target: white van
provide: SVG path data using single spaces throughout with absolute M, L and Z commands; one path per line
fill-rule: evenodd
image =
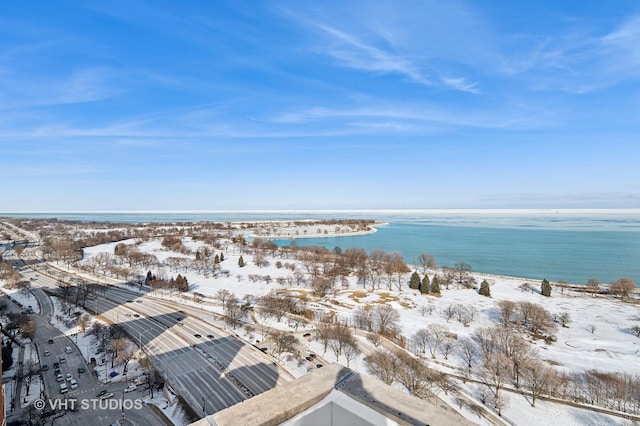
M 67 393 L 68 392 L 68 388 L 66 383 L 61 383 L 60 386 L 60 393 L 63 394 Z
M 65 347 L 64 351 L 69 354 L 70 353 L 72 353 L 72 348 L 68 346 L 66 347 Z

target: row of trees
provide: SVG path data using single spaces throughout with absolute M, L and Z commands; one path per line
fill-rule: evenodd
M 351 362 L 361 353 L 351 329 L 345 325 L 341 324 L 332 324 L 324 322 L 320 322 L 316 329 L 316 333 L 317 339 L 323 344 L 324 354 L 329 347 L 333 352 L 337 362 L 340 356 L 344 356 L 348 368 Z
M 364 359 L 365 364 L 370 373 L 387 385 L 398 383 L 404 387 L 410 394 L 419 398 L 427 399 L 435 396 L 442 391 L 446 393 L 455 390 L 455 386 L 446 374 L 430 368 L 425 365 L 422 361 L 401 350 L 390 351 L 385 349 L 379 349 Z
M 189 287 L 188 280 L 180 274 L 174 279 L 172 276 L 169 280 L 161 278 L 159 279 L 150 271 L 148 271 L 145 281 L 145 285 L 149 286 L 152 289 L 175 289 L 179 291 L 184 292 L 188 291 Z

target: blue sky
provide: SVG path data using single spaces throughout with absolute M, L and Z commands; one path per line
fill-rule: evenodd
M 213 1 L 5 2 L 0 20 L 0 211 L 426 208 L 640 208 L 640 4 L 629 1 L 406 1 L 326 2 L 302 1 Z

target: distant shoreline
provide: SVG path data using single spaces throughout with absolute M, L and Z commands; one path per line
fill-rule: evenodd
M 276 236 L 268 235 L 269 236 L 251 234 L 247 236 L 253 238 L 257 238 L 274 240 L 284 240 L 288 239 L 291 240 L 309 238 L 323 238 L 346 237 L 367 235 L 372 234 L 377 232 L 377 227 L 390 224 L 386 222 L 376 222 L 368 225 L 372 229 L 358 231 L 338 233 L 328 231 L 328 233 L 309 233 L 301 235 L 280 235 Z M 259 223 L 276 223 L 280 222 L 291 223 L 288 221 L 259 221 Z M 231 222 L 234 223 L 249 223 L 247 222 Z

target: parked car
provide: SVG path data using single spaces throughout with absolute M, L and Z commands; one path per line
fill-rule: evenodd
M 69 381 L 71 389 L 76 389 L 78 387 L 77 382 L 75 379 L 72 379 Z
M 63 374 L 57 374 L 57 378 L 56 376 L 57 382 L 64 382 L 65 380 L 63 376 L 61 375 Z
M 63 394 L 68 392 L 68 388 L 66 384 L 67 383 L 61 383 L 60 386 L 60 393 Z
M 51 355 L 51 352 L 47 350 L 46 349 L 43 353 L 44 356 L 46 357 Z
M 72 353 L 72 348 L 69 346 L 68 346 L 64 348 L 65 353 L 69 354 Z
M 49 344 L 53 344 L 54 343 L 52 339 L 49 339 L 48 342 Z
M 66 363 L 66 358 L 63 356 L 59 356 L 59 360 L 60 364 L 62 364 Z
M 82 367 L 78 367 L 77 371 L 78 371 L 79 374 L 81 374 L 85 372 L 85 369 Z
M 66 376 L 66 380 L 69 381 L 73 380 L 73 378 L 71 374 L 69 372 Z
M 49 370 L 49 366 L 46 364 L 45 364 L 41 366 L 41 370 L 43 371 L 47 371 Z

